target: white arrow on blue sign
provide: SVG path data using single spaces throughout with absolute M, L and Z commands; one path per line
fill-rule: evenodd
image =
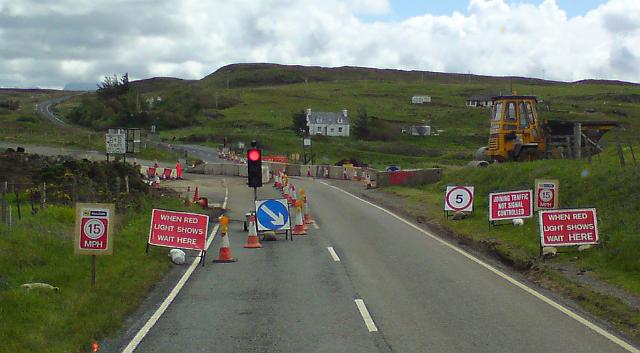
M 261 200 L 255 201 L 256 210 L 257 226 L 257 231 L 278 230 L 289 230 L 290 228 L 288 203 L 286 199 L 269 199 L 267 200 Z

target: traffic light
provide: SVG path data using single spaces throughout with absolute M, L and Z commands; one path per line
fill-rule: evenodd
M 256 188 L 257 187 L 262 187 L 262 177 L 261 154 L 261 150 L 257 148 L 252 148 L 247 151 L 248 178 L 248 186 Z

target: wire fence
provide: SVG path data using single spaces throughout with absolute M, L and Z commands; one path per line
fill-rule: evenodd
M 130 193 L 129 178 L 127 174 L 122 178 L 118 177 L 103 183 L 87 182 L 86 180 L 81 183 L 76 182 L 74 178 L 66 182 L 49 183 L 45 182 L 40 183 L 8 181 L 0 182 L 0 223 L 10 226 L 14 225 L 25 217 L 31 215 L 37 215 L 39 211 L 50 205 L 58 205 L 73 206 L 77 202 L 102 202 L 115 203 L 117 209 L 124 209 L 135 206 L 136 198 Z

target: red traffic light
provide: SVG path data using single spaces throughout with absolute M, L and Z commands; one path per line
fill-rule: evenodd
M 260 150 L 256 149 L 253 149 L 249 150 L 247 155 L 249 160 L 254 162 L 259 160 L 261 159 L 261 155 Z

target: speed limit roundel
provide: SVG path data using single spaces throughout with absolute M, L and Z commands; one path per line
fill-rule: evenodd
M 465 212 L 469 212 L 473 211 L 474 186 L 447 186 L 445 197 L 445 205 L 444 210 L 447 211 Z

